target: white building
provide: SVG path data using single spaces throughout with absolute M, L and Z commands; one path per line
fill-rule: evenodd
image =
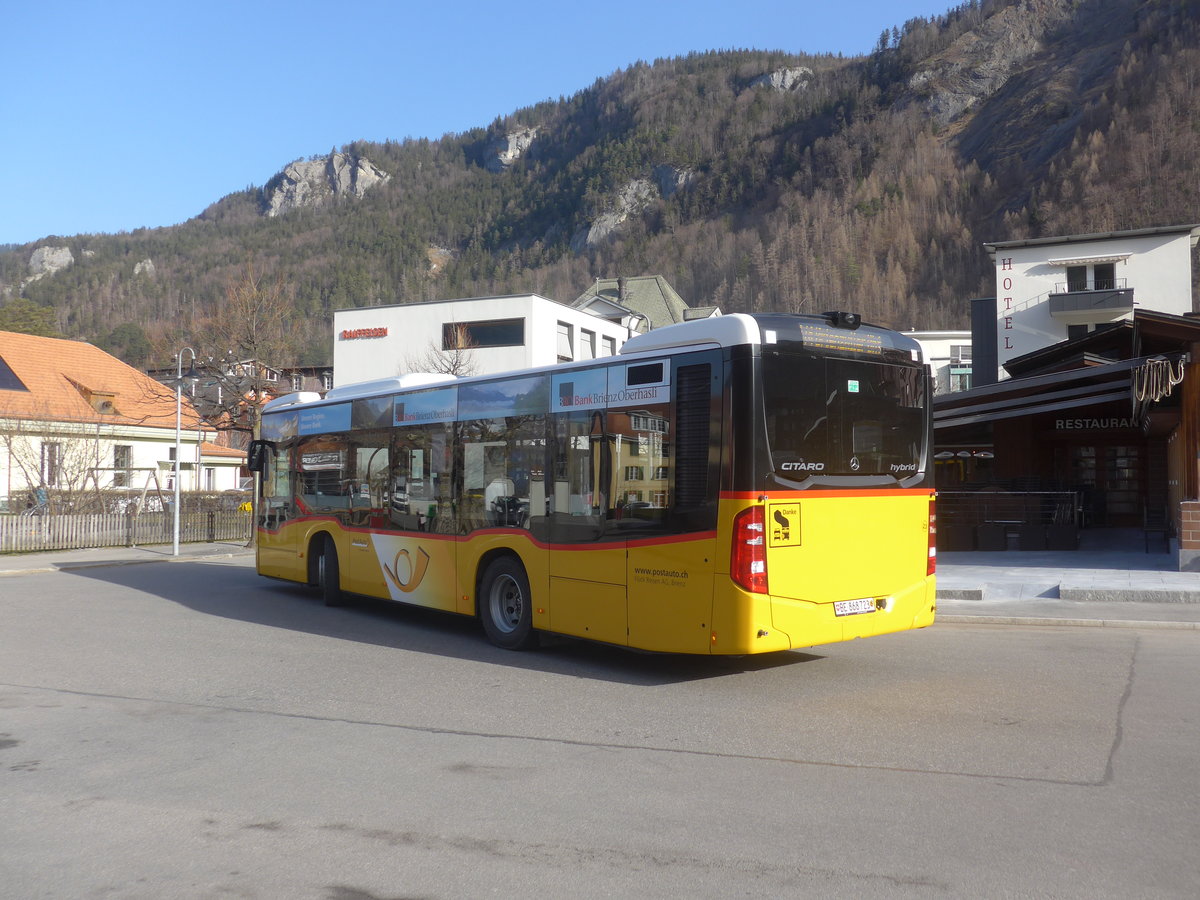
M 969 330 L 914 331 L 903 332 L 920 343 L 925 362 L 931 366 L 935 387 L 934 393 L 939 395 L 971 389 L 972 383 L 972 336 Z
M 334 371 L 335 387 L 419 371 L 431 371 L 457 351 L 467 358 L 474 374 L 484 374 L 614 355 L 633 330 L 617 321 L 611 321 L 536 294 L 527 294 L 344 309 L 334 312 Z
M 1178 315 L 1192 313 L 1191 254 L 1200 237 L 1200 225 L 1187 225 L 1098 234 L 986 243 L 996 269 L 996 342 L 999 377 L 1005 377 L 1003 366 L 1008 360 L 1132 317 L 1135 307 Z
M 93 491 L 172 491 L 176 436 L 176 392 L 88 343 L 0 331 L 0 511 L 20 512 L 28 503 L 60 497 L 78 499 Z M 238 488 L 245 453 L 214 444 L 216 433 L 202 423 L 186 397 L 181 404 L 180 451 L 181 490 L 221 491 Z

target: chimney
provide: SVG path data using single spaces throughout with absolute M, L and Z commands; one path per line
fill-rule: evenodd
M 626 279 L 625 277 L 619 277 L 617 281 L 618 285 L 618 302 L 624 305 L 627 296 Z

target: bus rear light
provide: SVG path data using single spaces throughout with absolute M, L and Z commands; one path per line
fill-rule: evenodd
M 931 498 L 929 505 L 928 538 L 928 547 L 927 576 L 935 574 L 936 570 L 937 555 L 936 540 L 937 529 L 936 526 L 936 519 L 935 500 Z
M 754 506 L 744 510 L 735 517 L 734 523 L 730 567 L 731 578 L 746 591 L 753 593 L 768 593 L 765 534 L 765 518 L 763 506 Z

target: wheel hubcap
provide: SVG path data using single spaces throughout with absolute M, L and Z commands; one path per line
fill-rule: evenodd
M 496 579 L 491 588 L 489 599 L 491 618 L 498 629 L 509 634 L 516 629 L 520 622 L 524 605 L 522 593 L 518 584 L 511 576 L 504 575 Z

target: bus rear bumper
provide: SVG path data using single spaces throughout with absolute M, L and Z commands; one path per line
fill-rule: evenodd
M 936 595 L 933 576 L 888 595 L 870 598 L 854 598 L 851 607 L 860 599 L 874 601 L 876 608 L 870 612 L 844 612 L 836 602 L 813 603 L 772 597 L 772 613 L 777 627 L 788 634 L 793 648 L 806 647 L 926 627 L 933 623 L 936 613 Z
M 832 602 L 816 602 L 773 596 L 743 594 L 747 616 L 740 622 L 726 624 L 727 628 L 714 628 L 710 648 L 712 654 L 747 654 L 804 648 L 926 627 L 934 623 L 936 615 L 935 577 L 931 576 L 887 596 L 852 599 L 874 601 L 874 609 L 868 612 L 852 612 L 860 603 L 848 603 L 849 610 Z

